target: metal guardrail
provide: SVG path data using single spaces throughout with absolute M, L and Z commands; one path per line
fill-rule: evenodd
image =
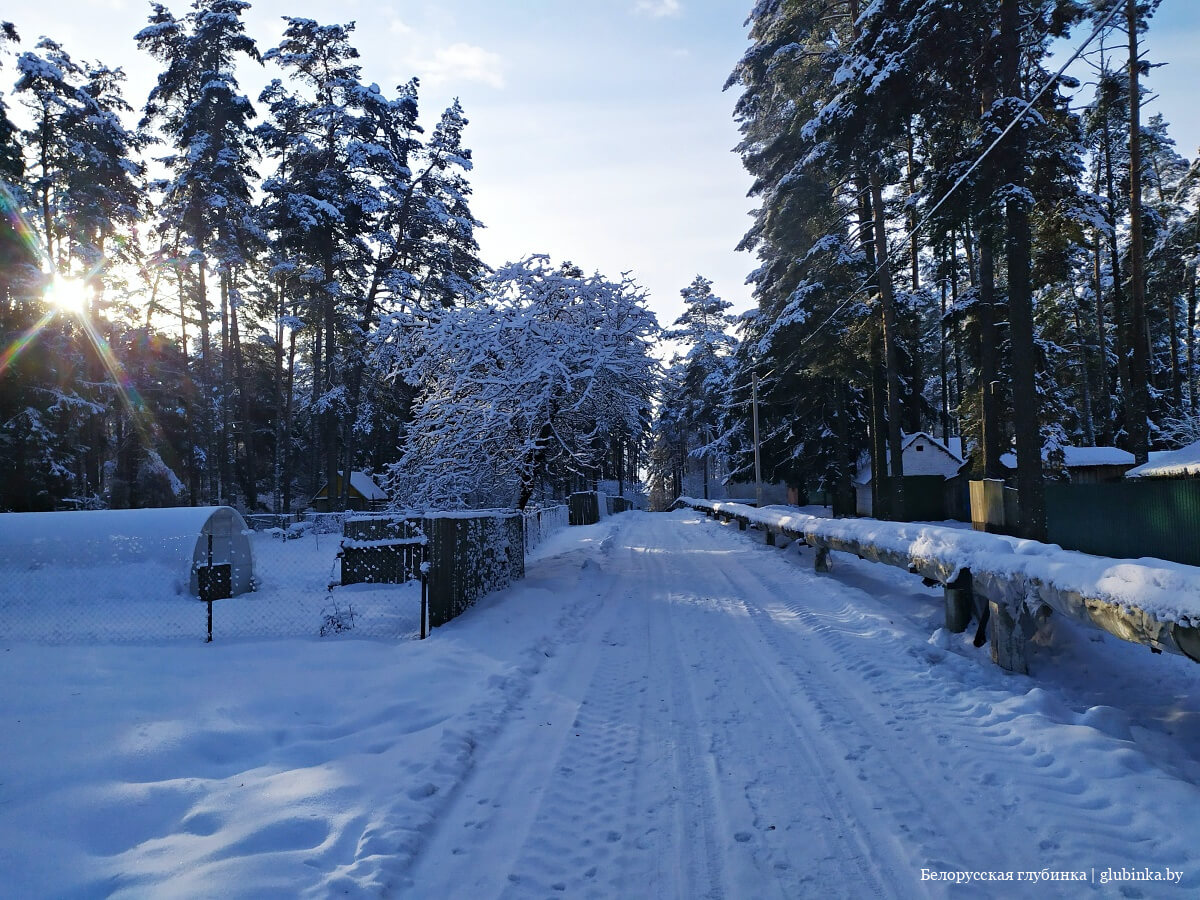
M 831 549 L 901 568 L 920 576 L 929 584 L 940 583 L 945 589 L 947 629 L 964 632 L 973 614 L 984 628 L 990 616 L 992 659 L 1008 670 L 1028 673 L 1026 643 L 1052 612 L 1158 652 L 1171 652 L 1200 662 L 1200 612 L 1194 619 L 1183 610 L 1171 612 L 1141 608 L 1129 598 L 1108 596 L 1054 575 L 1055 553 L 1067 553 L 1051 546 L 1022 542 L 1020 553 L 1009 539 L 980 532 L 906 523 L 869 521 L 869 529 L 850 527 L 865 520 L 829 519 L 755 508 L 739 504 L 682 497 L 675 502 L 729 522 L 737 521 L 741 530 L 753 525 L 765 531 L 770 545 L 779 533 L 815 548 L 817 571 L 831 571 Z M 1116 566 L 1131 566 L 1144 570 L 1145 584 L 1152 584 L 1160 570 L 1128 560 L 1110 560 Z

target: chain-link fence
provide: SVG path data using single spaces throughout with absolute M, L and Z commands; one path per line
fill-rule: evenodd
M 0 640 L 54 643 L 204 641 L 208 632 L 208 607 L 199 598 L 195 571 L 207 562 L 207 533 L 173 526 L 163 510 L 121 511 L 147 514 L 148 527 L 132 527 L 137 515 L 107 516 L 103 513 L 51 513 L 0 517 Z M 233 567 L 234 596 L 213 602 L 213 640 L 312 636 L 331 631 L 350 631 L 362 637 L 404 638 L 418 634 L 420 610 L 420 583 L 340 585 L 340 521 L 304 522 L 252 532 L 237 521 L 232 537 L 217 526 L 212 562 Z M 33 521 L 35 534 L 20 534 L 20 526 Z M 98 521 L 80 523 L 76 516 L 98 517 Z M 5 531 L 4 520 L 13 520 Z
M 212 640 L 305 637 L 340 632 L 359 637 L 403 639 L 419 635 L 422 588 L 418 579 L 402 584 L 343 584 L 341 551 L 345 521 L 363 514 L 313 514 L 297 522 L 289 517 L 240 517 L 224 507 L 220 510 L 138 510 L 0 515 L 0 641 L 69 644 L 205 641 L 208 633 L 208 605 L 200 599 L 197 572 L 208 564 L 231 566 L 234 596 L 212 602 Z M 526 552 L 566 523 L 566 506 L 549 506 L 525 511 Z M 208 535 L 212 535 L 212 556 L 208 555 Z

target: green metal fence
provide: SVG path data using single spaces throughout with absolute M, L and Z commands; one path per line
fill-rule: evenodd
M 946 518 L 945 478 L 934 474 L 933 476 L 904 476 L 904 487 L 905 521 L 940 521 Z M 880 487 L 885 495 L 890 494 L 891 475 L 880 479 Z
M 1200 480 L 1143 480 L 1098 484 L 1046 484 L 1047 531 L 1049 541 L 1068 549 L 1121 558 L 1152 557 L 1200 566 Z

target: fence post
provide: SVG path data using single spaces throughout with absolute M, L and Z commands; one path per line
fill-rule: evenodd
M 769 546 L 776 546 L 776 540 L 774 531 L 768 528 L 766 531 L 765 538 L 766 544 Z
M 1037 622 L 1033 614 L 1021 603 L 1014 618 L 1006 604 L 990 601 L 991 636 L 991 653 L 993 661 L 1003 669 L 1020 674 L 1029 674 L 1027 646 L 1028 640 L 1037 631 Z
M 428 581 L 426 573 L 423 570 L 421 575 L 420 628 L 420 639 L 424 640 L 427 636 L 428 602 L 428 595 L 427 591 Z
M 952 633 L 961 633 L 966 630 L 972 618 L 974 607 L 972 576 L 968 569 L 963 569 L 954 581 L 944 585 L 945 613 L 945 628 Z
M 828 573 L 832 571 L 832 562 L 830 550 L 827 546 L 817 546 L 816 551 L 814 567 L 815 571 L 821 573 Z

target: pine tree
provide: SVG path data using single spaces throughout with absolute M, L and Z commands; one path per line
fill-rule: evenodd
M 145 106 L 145 124 L 158 124 L 172 148 L 163 161 L 170 175 L 155 186 L 162 194 L 159 229 L 162 257 L 181 258 L 170 245 L 175 234 L 183 236 L 186 249 L 181 262 L 188 272 L 180 278 L 181 285 L 190 285 L 200 329 L 200 365 L 197 380 L 202 398 L 195 455 L 201 479 L 201 495 L 222 500 L 229 490 L 228 445 L 228 400 L 230 388 L 229 312 L 236 268 L 244 262 L 249 238 L 247 227 L 255 149 L 249 124 L 254 112 L 249 100 L 240 93 L 234 71 L 238 58 L 260 59 L 255 43 L 246 33 L 241 16 L 250 5 L 242 0 L 196 0 L 190 12 L 179 20 L 163 5 L 154 3 L 149 25 L 136 35 L 137 44 L 165 66 Z M 211 335 L 212 310 L 208 294 L 208 272 L 214 265 L 219 276 L 221 332 L 221 346 L 214 351 Z

